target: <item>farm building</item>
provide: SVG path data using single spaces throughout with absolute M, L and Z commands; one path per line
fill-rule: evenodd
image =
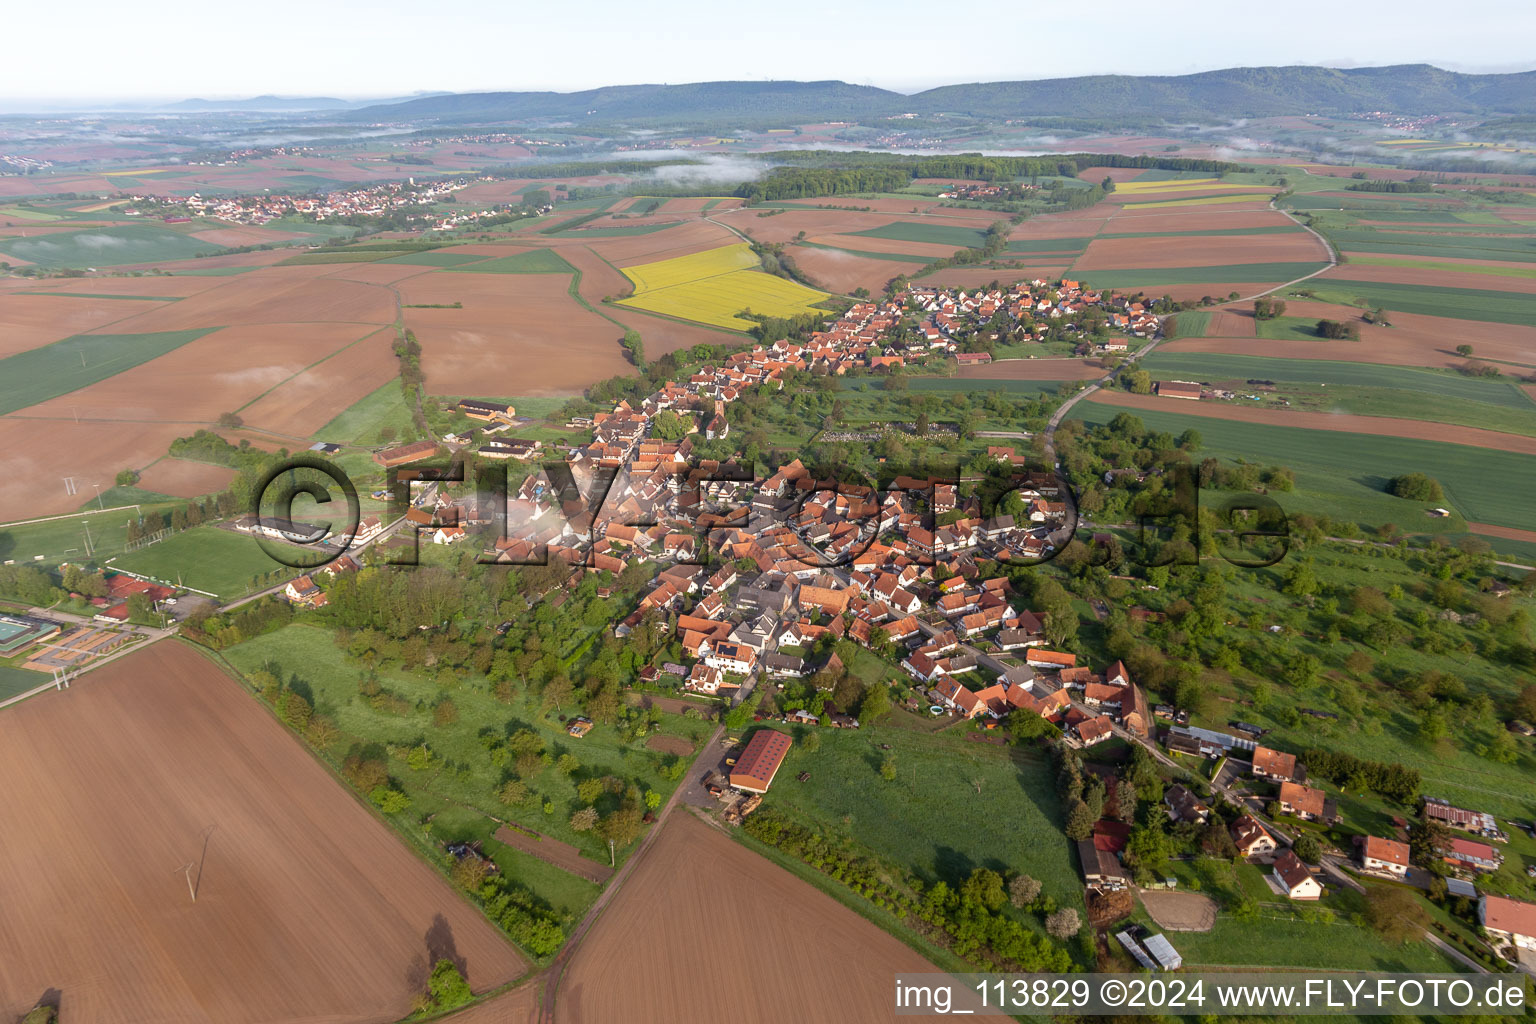
M 730 773 L 731 786 L 753 792 L 763 793 L 767 791 L 792 744 L 790 736 L 772 729 L 761 729 L 754 733 Z
M 1164 935 L 1158 934 L 1147 936 L 1143 941 L 1145 948 L 1157 962 L 1163 970 L 1175 970 L 1182 966 L 1182 958 Z
M 1200 400 L 1202 391 L 1200 385 L 1193 383 L 1164 381 L 1156 384 L 1156 394 L 1161 397 L 1165 397 L 1189 400 Z
M 457 405 L 457 409 L 469 418 L 482 421 L 512 423 L 515 417 L 515 408 L 510 405 L 464 398 Z
M 1143 968 L 1150 970 L 1155 970 L 1157 965 L 1148 954 L 1128 931 L 1123 931 L 1116 934 L 1116 939 L 1133 957 Z
M 373 460 L 378 464 L 385 467 L 393 467 L 403 465 L 430 457 L 437 451 L 437 444 L 432 441 L 419 441 L 414 443 L 382 449 L 373 455 Z
M 1424 814 L 1427 819 L 1440 822 L 1454 828 L 1477 834 L 1492 836 L 1500 834 L 1495 820 L 1491 814 L 1468 810 L 1450 805 L 1447 801 L 1434 798 L 1425 798 Z

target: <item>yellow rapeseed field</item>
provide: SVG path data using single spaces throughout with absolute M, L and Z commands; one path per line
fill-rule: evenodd
M 829 298 L 828 294 L 760 271 L 758 259 L 748 244 L 742 243 L 671 259 L 625 268 L 622 272 L 635 284 L 634 295 L 619 302 L 632 307 L 735 330 L 749 330 L 755 323 L 737 315 L 744 310 L 779 317 L 788 317 L 814 311 L 815 304 Z

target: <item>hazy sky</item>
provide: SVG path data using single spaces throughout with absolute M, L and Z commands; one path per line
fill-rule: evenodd
M 955 82 L 1057 77 L 1093 73 L 1177 74 L 1241 65 L 1283 64 L 1368 65 L 1424 62 L 1466 72 L 1535 68 L 1536 5 L 1526 0 L 1488 0 L 1459 10 L 1430 0 L 1295 0 L 1278 6 L 1214 0 L 1105 0 L 1063 5 L 981 0 L 946 5 L 910 0 L 787 0 L 753 5 L 687 0 L 598 0 L 550 5 L 471 0 L 434 4 L 411 0 L 266 0 L 258 5 L 156 0 L 134 6 L 87 0 L 60 8 L 42 2 L 9 5 L 5 35 L 13 41 L 48 40 L 48 45 L 12 45 L 0 65 L 0 97 L 14 99 L 284 95 L 385 96 L 424 90 L 576 90 L 611 84 L 748 79 L 836 79 L 906 91 Z

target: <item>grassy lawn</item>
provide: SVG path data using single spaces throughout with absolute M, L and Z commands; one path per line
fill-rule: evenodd
M 1327 340 L 1316 332 L 1316 320 L 1303 317 L 1282 316 L 1274 318 L 1256 321 L 1255 332 L 1259 339 L 1290 340 L 1322 341 Z
M 1431 441 L 1216 420 L 1158 411 L 1137 412 L 1148 428 L 1178 433 L 1193 427 L 1205 439 L 1201 454 L 1288 466 L 1296 471 L 1296 492 L 1275 495 L 1285 510 L 1307 511 L 1305 499 L 1326 497 L 1332 504 L 1330 515 L 1352 517 L 1364 523 L 1394 522 L 1415 533 L 1428 528 L 1434 523 L 1423 516 L 1424 506 L 1385 494 L 1385 485 L 1395 475 L 1419 470 L 1437 479 L 1446 491 L 1445 503 L 1472 521 L 1521 528 L 1529 527 L 1528 511 L 1536 502 L 1536 457 Z M 1075 407 L 1071 415 L 1091 423 L 1106 423 L 1123 409 L 1095 404 L 1090 397 Z
M 764 803 L 835 833 L 846 834 L 884 858 L 899 863 L 930 883 L 942 879 L 954 887 L 976 867 L 1032 874 L 1064 906 L 1081 906 L 1081 888 L 1069 844 L 1060 833 L 1061 812 L 1050 767 L 1043 755 L 963 739 L 964 725 L 936 735 L 892 726 L 870 726 L 854 731 L 820 729 L 820 749 L 810 754 L 797 741 Z M 885 756 L 894 756 L 898 778 L 887 783 L 878 771 Z M 795 780 L 801 771 L 811 773 L 806 783 Z
M 50 673 L 27 670 L 20 667 L 20 663 L 33 652 L 29 651 L 25 656 L 9 659 L 0 659 L 0 700 L 5 700 L 50 682 Z
M 211 525 L 204 525 L 181 532 L 146 548 L 117 557 L 113 563 L 114 567 L 156 579 L 171 585 L 181 584 L 191 588 L 213 593 L 227 600 L 242 596 L 250 591 L 254 577 L 279 570 L 287 574 L 292 572 L 269 557 L 253 538 Z
M 79 335 L 0 359 L 0 414 L 9 413 L 78 390 L 161 356 L 208 334 L 213 328 L 152 333 L 113 335 Z
M 317 712 L 335 721 L 343 737 L 325 755 L 338 763 L 354 742 L 379 742 L 403 752 L 426 741 L 434 754 L 433 764 L 418 772 L 398 757 L 391 762 L 391 774 L 412 799 L 412 809 L 403 814 L 413 820 L 451 804 L 469 815 L 450 818 L 460 824 L 433 828 L 437 839 L 482 838 L 479 821 L 493 816 L 509 819 L 578 847 L 595 861 L 608 862 L 607 845 L 593 834 L 572 831 L 568 818 L 578 807 L 576 781 L 610 774 L 667 797 L 676 785 L 657 774 L 664 757 L 646 748 L 644 739 L 626 743 L 616 726 L 599 725 L 582 740 L 569 738 L 554 711 L 548 715 L 519 695 L 509 704 L 498 701 L 485 681 L 472 677 L 445 689 L 432 678 L 391 667 L 378 670 L 378 683 L 405 702 L 401 714 L 374 708 L 357 690 L 365 668 L 336 647 L 328 629 L 297 623 L 227 649 L 225 657 L 245 673 L 267 666 L 285 679 L 295 675 L 312 692 Z M 492 763 L 480 736 L 505 737 L 524 729 L 531 729 L 543 739 L 551 761 L 568 752 L 582 764 L 570 778 L 548 763 L 529 784 L 538 798 L 518 807 L 504 806 L 496 796 L 509 771 Z M 663 714 L 662 732 L 683 736 L 696 744 L 709 734 L 709 723 Z M 433 705 L 445 695 L 458 707 L 458 721 L 450 725 L 434 725 Z M 619 797 L 605 794 L 597 805 L 605 813 Z M 540 800 L 552 801 L 554 810 L 546 815 Z

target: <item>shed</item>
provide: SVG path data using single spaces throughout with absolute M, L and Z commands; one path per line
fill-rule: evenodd
M 1182 958 L 1163 934 L 1147 936 L 1143 941 L 1146 949 L 1164 970 L 1175 970 L 1182 966 Z

